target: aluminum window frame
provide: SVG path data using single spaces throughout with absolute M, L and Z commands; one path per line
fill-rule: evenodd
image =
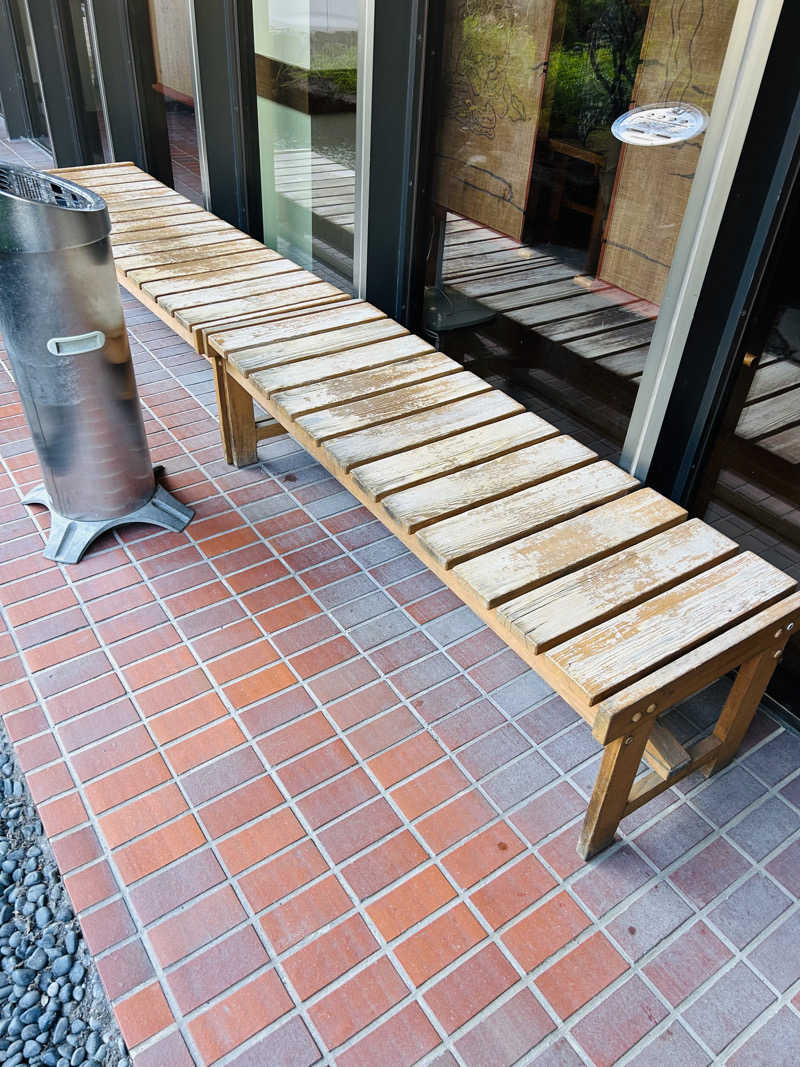
M 733 24 L 710 119 L 687 204 L 651 345 L 621 455 L 621 465 L 643 481 L 647 479 L 658 443 L 666 429 L 667 412 L 692 325 L 698 313 L 698 303 L 741 155 L 783 6 L 783 0 L 740 0 Z

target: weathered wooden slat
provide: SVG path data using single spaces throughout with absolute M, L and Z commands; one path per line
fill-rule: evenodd
M 214 248 L 214 255 L 264 249 L 259 243 L 238 231 L 227 233 L 206 235 L 187 245 L 163 251 L 145 253 L 123 257 L 115 256 L 115 263 L 117 270 L 128 276 L 129 272 L 139 269 L 196 260 L 203 253 L 198 246 Z M 217 239 L 221 236 L 222 240 Z
M 736 428 L 737 436 L 749 440 L 755 440 L 800 424 L 800 390 L 793 390 L 772 398 L 755 402 L 744 407 Z
M 163 219 L 167 221 L 182 214 L 203 210 L 199 206 L 176 193 L 171 197 L 163 197 L 158 200 L 157 204 L 148 206 L 137 202 L 134 206 L 128 207 L 124 204 L 112 205 L 107 205 L 110 219 L 114 225 L 118 223 L 133 220 Z
M 797 584 L 792 579 L 750 552 L 745 552 L 722 563 L 550 650 L 546 655 L 564 674 L 568 689 L 577 691 L 591 706 L 636 681 L 665 663 L 726 630 L 734 623 L 788 595 Z
M 439 564 L 448 569 L 458 564 L 628 493 L 638 482 L 628 474 L 607 461 L 601 461 L 491 503 L 483 505 L 463 514 L 444 520 L 426 528 L 417 535 L 420 542 Z
M 787 462 L 793 464 L 800 464 L 800 433 L 797 426 L 788 430 L 760 439 L 758 443 L 759 447 L 766 449 Z
M 172 247 L 183 247 L 185 242 L 191 241 L 200 235 L 216 233 L 231 232 L 227 224 L 212 219 L 198 222 L 188 221 L 184 224 L 173 221 L 168 227 L 152 227 L 146 230 L 139 229 L 131 233 L 116 234 L 112 231 L 111 240 L 112 248 L 115 254 L 119 251 L 120 256 L 137 254 L 151 249 L 157 251 L 168 249 Z
M 71 179 L 77 181 L 80 176 L 80 183 L 88 187 L 95 188 L 101 185 L 106 188 L 134 186 L 145 178 L 145 173 L 137 168 L 132 168 L 112 171 L 88 168 L 76 168 L 80 175 L 76 174 Z M 54 171 L 51 173 L 60 173 L 67 177 L 71 175 L 66 171 Z
M 334 438 L 383 423 L 403 418 L 413 412 L 430 409 L 453 401 L 491 391 L 491 387 L 482 379 L 470 372 L 461 371 L 430 383 L 405 387 L 376 397 L 371 397 L 299 417 L 296 421 L 315 442 L 322 443 Z
M 203 224 L 181 228 L 181 232 L 158 231 L 158 235 L 146 240 L 125 241 L 114 246 L 115 260 L 123 261 L 128 257 L 155 252 L 165 252 L 175 249 L 195 249 L 200 245 L 211 245 L 223 243 L 239 232 L 225 223 Z
M 570 316 L 558 321 L 541 326 L 538 332 L 543 336 L 554 342 L 561 343 L 603 333 L 609 330 L 625 326 L 640 324 L 644 321 L 652 322 L 642 313 L 651 309 L 650 303 L 638 301 L 622 306 L 608 304 L 604 307 L 575 317 Z
M 105 198 L 109 212 L 110 218 L 116 218 L 119 213 L 128 213 L 135 210 L 142 210 L 162 212 L 166 210 L 171 211 L 174 205 L 189 203 L 185 198 L 171 190 L 154 195 L 146 195 L 138 194 L 130 199 L 120 198 L 114 202 L 110 202 Z
M 130 195 L 140 191 L 154 191 L 159 192 L 163 190 L 173 191 L 167 186 L 151 178 L 132 180 L 122 185 L 108 182 L 103 179 L 93 179 L 90 186 L 92 190 L 111 201 L 118 201 Z
M 569 342 L 564 346 L 582 358 L 593 359 L 634 348 L 650 342 L 655 324 L 651 321 L 648 321 Z
M 141 206 L 146 202 L 155 204 L 164 197 L 175 197 L 175 192 L 171 188 L 155 183 L 152 187 L 132 190 L 126 193 L 108 193 L 102 197 L 110 207 L 124 204 L 134 206 Z
M 596 454 L 570 437 L 559 436 L 482 463 L 464 470 L 385 497 L 383 503 L 389 515 L 411 534 L 436 521 L 465 512 L 482 504 L 488 503 L 591 463 L 597 459 Z
M 385 313 L 364 301 L 351 301 L 346 304 L 323 311 L 309 312 L 286 323 L 280 321 L 250 325 L 243 327 L 231 327 L 209 337 L 209 344 L 213 350 L 224 356 L 231 356 L 235 353 L 264 346 L 278 342 L 295 340 L 329 332 L 333 330 L 386 318 Z
M 790 389 L 800 386 L 800 365 L 790 360 L 779 360 L 767 365 L 760 365 L 755 373 L 753 381 L 747 397 L 748 404 L 777 394 Z M 800 408 L 800 396 L 798 396 L 798 408 Z
M 611 310 L 619 306 L 602 291 L 582 292 L 571 278 L 562 283 L 561 299 L 539 301 L 536 290 L 522 290 L 515 293 L 503 294 L 501 299 L 489 298 L 484 302 L 497 310 L 520 310 L 525 307 L 524 322 L 530 327 L 564 322 L 573 317 L 585 317 L 585 313 Z M 513 315 L 514 321 L 521 321 L 519 317 Z
M 446 249 L 452 254 L 454 254 L 454 249 L 464 245 L 482 241 L 492 241 L 502 238 L 502 234 L 482 227 L 465 230 L 454 230 L 449 225 L 446 230 Z
M 627 351 L 609 356 L 601 357 L 595 361 L 597 365 L 626 378 L 635 378 L 643 372 L 650 346 L 642 346 Z
M 444 264 L 443 277 L 449 282 L 461 278 L 474 278 L 480 275 L 487 275 L 493 271 L 512 272 L 516 269 L 524 269 L 541 259 L 550 259 L 550 257 L 523 246 L 485 254 L 480 257 L 461 257 L 449 260 Z
M 574 270 L 557 261 L 549 260 L 542 262 L 535 271 L 527 272 L 529 294 L 532 302 L 536 297 L 536 291 L 538 287 L 559 282 L 574 284 Z M 508 290 L 506 292 L 494 293 L 483 298 L 483 302 L 488 303 L 494 307 L 500 308 L 505 307 L 509 300 L 519 300 L 519 292 Z
M 571 277 L 564 281 L 552 283 L 542 286 L 536 285 L 536 273 L 543 263 L 553 264 L 553 259 L 539 261 L 533 266 L 527 265 L 523 268 L 506 274 L 496 273 L 470 280 L 452 283 L 451 287 L 463 294 L 484 301 L 489 298 L 522 290 L 528 290 L 537 294 L 544 293 L 543 300 L 557 299 L 563 296 L 578 294 L 586 291 Z
M 159 304 L 172 314 L 183 313 L 193 308 L 206 307 L 242 297 L 247 297 L 320 284 L 315 274 L 302 270 L 283 272 L 277 275 L 249 278 L 212 285 L 204 285 L 187 291 L 165 295 L 159 298 Z
M 195 290 L 202 287 L 247 280 L 279 276 L 279 275 L 305 273 L 290 261 L 279 257 L 225 267 L 200 273 L 190 273 L 180 276 L 145 282 L 141 287 L 144 292 L 156 299 L 169 295 Z
M 235 324 L 241 326 L 273 322 L 279 320 L 289 320 L 310 310 L 316 310 L 350 303 L 352 299 L 337 291 L 336 295 L 311 299 L 296 303 L 280 303 L 245 313 L 228 315 L 192 326 L 192 336 L 196 338 L 198 350 L 202 353 L 208 353 L 206 337 L 224 330 L 228 325 Z
M 180 226 L 186 222 L 207 221 L 212 217 L 199 206 L 192 203 L 176 204 L 168 214 L 161 215 L 155 214 L 149 211 L 131 219 L 118 219 L 115 214 L 109 213 L 112 223 L 112 237 L 118 237 L 125 233 L 145 232 Z
M 460 261 L 465 258 L 480 256 L 499 251 L 516 251 L 519 247 L 518 242 L 506 237 L 499 236 L 479 241 L 467 246 L 458 245 L 451 249 L 445 246 L 444 255 L 445 266 L 455 260 Z
M 355 482 L 375 500 L 381 500 L 390 493 L 424 483 L 440 476 L 468 468 L 478 463 L 504 455 L 545 439 L 559 435 L 557 429 L 529 411 L 512 417 L 401 453 L 360 466 L 351 473 Z
M 400 420 L 356 432 L 328 441 L 325 446 L 335 468 L 342 471 L 348 471 L 359 464 L 449 437 L 459 432 L 495 421 L 523 411 L 522 405 L 502 393 L 494 390 L 428 411 L 408 416 Z
M 92 175 L 110 176 L 117 173 L 137 176 L 146 173 L 132 163 L 126 161 L 122 162 L 111 162 L 107 163 L 66 167 L 49 168 L 47 172 L 65 177 L 74 181 L 78 181 L 78 176 L 82 176 L 88 179 Z
M 324 282 L 315 282 L 295 289 L 286 289 L 276 292 L 218 302 L 208 305 L 177 312 L 175 316 L 180 323 L 194 330 L 204 325 L 217 322 L 221 324 L 226 320 L 234 319 L 249 312 L 262 313 L 284 307 L 313 304 L 328 299 L 336 299 L 344 295 L 336 287 Z
M 786 640 L 786 626 L 792 624 L 795 629 L 800 625 L 800 593 L 794 593 L 731 627 L 687 653 L 676 658 L 592 707 L 593 720 L 592 731 L 596 739 L 604 744 L 625 734 L 634 722 L 648 715 L 657 715 L 701 690 L 757 653 L 782 648 Z
M 222 247 L 218 252 L 216 246 L 208 250 L 208 254 L 201 259 L 191 259 L 143 268 L 129 270 L 126 275 L 129 280 L 143 287 L 146 282 L 164 280 L 170 282 L 188 276 L 197 276 L 222 269 L 230 269 L 236 266 L 272 262 L 287 262 L 277 253 L 254 242 L 255 247 L 242 251 L 230 251 Z
M 228 357 L 233 365 L 243 374 L 251 374 L 257 371 L 301 360 L 313 359 L 342 352 L 356 354 L 364 345 L 372 345 L 384 341 L 408 336 L 408 331 L 392 320 L 384 317 L 353 326 L 305 336 L 298 336 L 286 341 L 280 341 L 232 354 Z
M 271 399 L 292 418 L 370 397 L 375 398 L 406 385 L 426 382 L 461 372 L 461 365 L 440 353 L 431 352 L 427 355 L 422 347 L 425 343 L 410 335 L 400 341 L 410 343 L 415 340 L 420 350 L 363 371 L 350 372 L 284 392 L 275 392 Z M 346 353 L 330 359 L 341 359 L 358 353 Z
M 253 377 L 259 389 L 267 396 L 273 396 L 287 414 L 297 417 L 353 400 L 386 391 L 385 382 L 391 380 L 391 375 L 400 372 L 395 368 L 381 375 L 378 371 L 433 352 L 431 346 L 413 335 L 407 334 L 399 337 L 335 354 L 301 360 L 254 372 Z M 463 368 L 455 361 L 436 352 L 437 359 L 433 361 L 429 358 L 427 366 L 432 370 L 437 366 L 442 373 L 462 372 Z M 359 372 L 357 382 L 350 381 L 355 372 Z M 355 387 L 357 396 L 350 395 Z M 369 388 L 373 380 L 375 388 Z
M 578 540 L 592 554 L 610 551 L 614 554 L 509 599 L 498 608 L 498 614 L 506 624 L 524 635 L 534 652 L 538 654 L 638 604 L 736 553 L 737 544 L 696 518 L 683 523 L 684 511 L 654 496 L 648 509 L 630 509 L 625 523 L 619 523 L 616 504 L 607 505 L 600 525 L 601 537 L 589 544 L 584 537 L 591 513 L 564 525 L 564 542 L 576 538 L 568 563 L 575 560 L 575 547 L 580 551 Z M 541 583 L 541 562 L 537 557 L 527 579 L 522 564 L 501 574 L 503 593 L 484 595 L 484 600 L 492 604 L 507 596 L 512 583 Z M 652 537 L 653 528 L 666 522 L 681 523 Z M 642 537 L 628 549 L 618 550 L 619 542 Z M 551 558 L 550 566 L 564 567 L 564 556 Z M 497 574 L 503 562 L 499 560 L 487 564 Z M 624 499 L 634 506 L 638 493 Z M 484 581 L 488 576 L 477 574 L 477 580 Z

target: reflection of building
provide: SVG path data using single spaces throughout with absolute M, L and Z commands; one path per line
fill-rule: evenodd
M 505 0 L 487 3 L 342 0 L 232 0 L 189 8 L 180 0 L 148 0 L 148 4 L 0 0 L 0 96 L 12 136 L 33 136 L 64 164 L 128 158 L 302 264 L 432 336 L 441 347 L 611 455 L 617 454 L 641 476 L 768 551 L 784 570 L 796 569 L 800 552 L 800 381 L 795 342 L 798 298 L 790 241 L 797 63 L 780 51 L 795 39 L 796 5 L 783 5 L 781 32 L 774 34 L 779 5 L 758 5 L 757 20 L 744 3 L 654 0 Z M 622 146 L 609 133 L 612 119 L 630 107 L 669 100 L 696 103 L 712 116 L 706 134 L 676 146 Z M 782 678 L 793 677 L 791 644 Z

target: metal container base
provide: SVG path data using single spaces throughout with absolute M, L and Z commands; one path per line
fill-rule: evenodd
M 94 540 L 108 530 L 124 524 L 137 523 L 150 524 L 179 532 L 185 528 L 194 515 L 194 511 L 181 503 L 161 486 L 157 485 L 153 496 L 142 506 L 126 515 L 107 520 L 74 520 L 61 515 L 53 509 L 49 495 L 42 484 L 31 490 L 23 499 L 23 504 L 40 504 L 47 507 L 51 514 L 51 526 L 49 539 L 43 553 L 45 558 L 64 564 L 77 563 Z

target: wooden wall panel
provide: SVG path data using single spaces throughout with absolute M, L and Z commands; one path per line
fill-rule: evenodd
M 193 98 L 192 63 L 191 58 L 190 27 L 186 0 L 149 0 L 152 32 L 157 77 L 157 81 L 167 95 L 189 99 Z
M 624 145 L 617 174 L 616 186 L 606 228 L 598 277 L 643 298 L 660 304 L 703 141 L 702 136 L 676 145 L 647 147 Z M 634 91 L 633 107 L 672 101 L 696 104 L 710 112 L 738 0 L 653 0 L 642 48 L 642 60 Z
M 437 165 L 437 201 L 442 206 L 517 239 L 521 237 L 549 47 L 555 0 L 447 0 L 445 39 L 444 108 L 441 118 Z

